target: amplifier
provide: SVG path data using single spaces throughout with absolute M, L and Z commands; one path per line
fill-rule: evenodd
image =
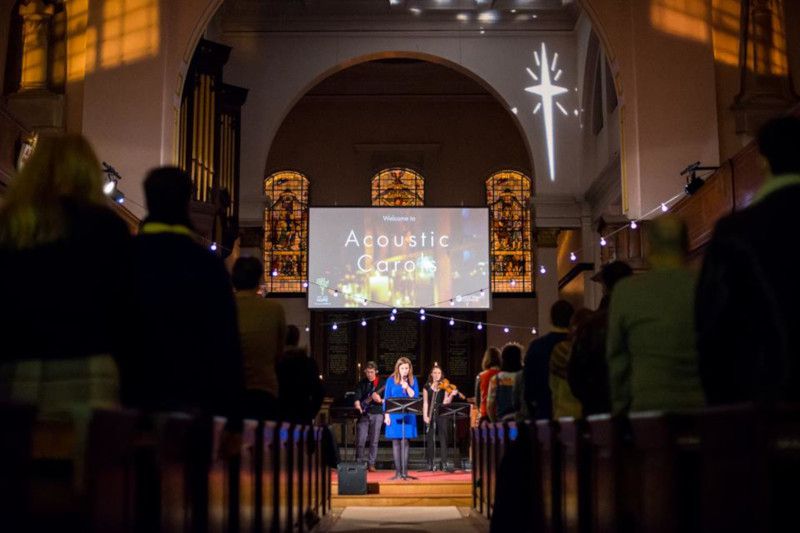
M 367 494 L 367 466 L 366 462 L 340 462 L 337 468 L 338 478 L 338 495 L 363 495 Z

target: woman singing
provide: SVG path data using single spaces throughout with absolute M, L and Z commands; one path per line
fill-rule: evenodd
M 447 418 L 439 416 L 439 405 L 449 405 L 457 395 L 462 396 L 457 390 L 455 385 L 450 385 L 449 390 L 443 389 L 442 369 L 435 363 L 429 375 L 429 379 L 423 390 L 423 419 L 426 425 L 426 458 L 429 470 L 434 470 L 434 450 L 435 438 L 439 437 L 436 446 L 440 451 L 441 464 L 442 470 L 453 471 L 447 466 L 448 458 L 448 422 Z
M 384 413 L 384 422 L 386 426 L 385 438 L 393 440 L 393 454 L 396 472 L 395 476 L 390 480 L 403 479 L 409 479 L 408 473 L 409 438 L 417 437 L 416 416 L 409 414 L 403 415 L 395 413 Z M 405 357 L 400 357 L 396 362 L 392 376 L 387 380 L 384 397 L 386 401 L 392 398 L 413 398 L 419 396 L 418 384 L 414 378 L 411 361 Z M 386 412 L 387 403 L 382 403 Z

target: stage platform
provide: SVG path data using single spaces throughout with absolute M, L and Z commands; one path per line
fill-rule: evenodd
M 395 474 L 394 470 L 380 470 L 367 475 L 367 495 L 338 495 L 338 479 L 334 471 L 332 481 L 332 507 L 337 508 L 356 506 L 362 507 L 385 506 L 419 506 L 438 507 L 445 506 L 468 507 L 472 505 L 471 472 L 460 471 L 453 473 L 424 471 L 420 472 L 412 470 L 408 473 L 418 480 L 388 480 Z

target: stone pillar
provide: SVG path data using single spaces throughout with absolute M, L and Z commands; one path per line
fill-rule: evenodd
M 23 46 L 22 69 L 19 91 L 42 90 L 47 89 L 48 79 L 48 53 L 50 20 L 54 13 L 54 6 L 45 4 L 42 0 L 34 0 L 20 6 L 19 13 L 23 20 Z
M 535 259 L 535 285 L 538 317 L 539 319 L 538 328 L 539 336 L 551 332 L 552 326 L 550 319 L 550 308 L 559 298 L 557 262 L 558 242 L 559 229 L 549 228 L 536 228 L 536 241 L 537 245 Z M 540 266 L 544 266 L 546 271 L 544 275 L 540 273 Z

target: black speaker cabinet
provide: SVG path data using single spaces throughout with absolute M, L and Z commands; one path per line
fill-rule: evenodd
M 340 462 L 337 468 L 338 476 L 338 495 L 363 495 L 367 494 L 367 466 L 366 462 Z

